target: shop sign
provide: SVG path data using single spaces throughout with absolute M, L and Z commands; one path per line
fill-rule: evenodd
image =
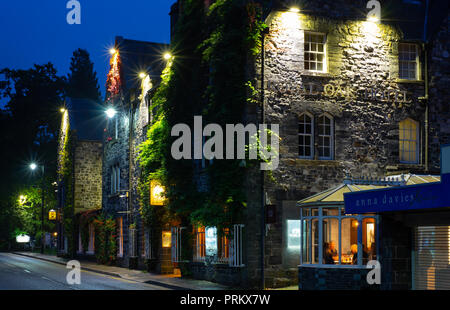
M 272 82 L 268 81 L 268 90 L 276 91 L 282 94 L 297 94 L 315 97 L 320 96 L 330 98 L 344 98 L 347 100 L 354 100 L 359 99 L 385 102 L 408 103 L 413 102 L 408 99 L 408 95 L 407 91 L 369 87 L 356 89 L 350 86 L 343 86 L 327 83 L 329 84 L 321 84 L 312 82 L 301 85 L 291 85 L 282 83 Z
M 450 207 L 450 184 L 436 182 L 434 183 L 406 186 L 394 188 L 347 193 L 344 194 L 345 210 L 346 214 L 357 214 L 412 210 Z

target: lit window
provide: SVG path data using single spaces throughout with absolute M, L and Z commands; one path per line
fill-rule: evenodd
M 305 70 L 319 72 L 327 72 L 326 63 L 326 35 L 322 34 L 313 33 L 305 32 L 304 55 L 305 58 L 304 63 Z
M 198 227 L 195 231 L 196 240 L 194 256 L 194 261 L 200 262 L 205 260 L 206 256 L 205 232 L 205 227 Z
M 302 158 L 313 158 L 313 136 L 314 134 L 313 117 L 307 114 L 301 114 L 299 121 L 299 156 Z
M 89 224 L 89 237 L 88 250 L 88 254 L 94 254 L 95 250 L 95 228 L 93 224 Z
M 324 115 L 319 116 L 318 121 L 318 143 L 319 159 L 325 160 L 329 160 L 333 159 L 333 132 L 334 130 L 333 125 L 333 121 L 332 117 L 328 116 L 324 114 Z
M 345 215 L 343 212 L 339 212 L 339 207 L 332 207 L 302 208 L 301 219 L 300 237 L 301 241 L 301 264 L 332 265 L 355 265 L 362 266 L 366 265 L 368 261 L 376 259 L 376 220 L 374 216 L 354 215 Z M 358 242 L 358 235 L 363 237 Z M 361 257 L 358 253 L 362 253 Z
M 413 120 L 408 118 L 404 120 L 399 123 L 399 148 L 400 162 L 404 163 L 417 164 L 419 163 L 419 128 L 418 123 Z
M 117 219 L 118 233 L 119 238 L 118 239 L 119 246 L 118 247 L 118 256 L 120 257 L 124 256 L 123 255 L 123 218 L 121 217 Z
M 419 80 L 418 67 L 419 69 L 419 59 L 418 48 L 417 44 L 405 43 L 400 43 L 398 48 L 399 52 L 399 78 L 409 80 Z

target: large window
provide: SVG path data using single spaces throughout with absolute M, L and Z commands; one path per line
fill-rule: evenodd
M 372 215 L 345 215 L 344 207 L 338 206 L 320 206 L 318 207 L 306 207 L 302 208 L 301 217 L 301 264 L 330 265 L 349 266 L 353 265 L 360 266 L 366 265 L 371 260 L 375 260 L 377 252 L 376 247 L 376 217 Z
M 399 123 L 399 150 L 400 162 L 404 163 L 415 164 L 419 163 L 419 123 L 409 118 L 404 120 Z
M 305 56 L 304 64 L 305 70 L 316 72 L 327 72 L 326 55 L 326 35 L 317 33 L 305 32 L 304 45 L 304 58 Z
M 120 218 L 117 218 L 118 236 L 118 254 L 116 254 L 120 257 L 123 257 L 123 243 L 124 239 L 123 230 L 123 217 L 119 217 Z
M 305 113 L 300 116 L 299 121 L 299 154 L 300 158 L 311 159 L 313 158 L 313 148 L 314 134 L 313 127 L 314 129 L 313 117 L 310 115 Z
M 398 48 L 399 52 L 399 78 L 409 80 L 419 80 L 419 60 L 418 45 L 410 43 L 400 43 Z
M 333 117 L 324 114 L 318 117 L 318 143 L 319 159 L 329 160 L 333 159 L 333 130 L 334 132 L 333 123 Z

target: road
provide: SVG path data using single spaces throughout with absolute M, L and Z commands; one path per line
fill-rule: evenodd
M 136 282 L 88 271 L 81 271 L 81 285 L 69 285 L 66 281 L 66 277 L 69 270 L 63 265 L 26 257 L 9 253 L 0 253 L 0 290 L 167 290 L 167 288 L 149 284 Z

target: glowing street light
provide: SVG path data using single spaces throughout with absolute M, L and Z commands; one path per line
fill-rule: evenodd
M 111 55 L 113 55 L 118 51 L 114 48 L 111 48 L 109 51 Z
M 140 78 L 142 79 L 146 78 L 147 74 L 144 72 L 140 72 L 139 75 Z
M 37 165 L 38 164 L 33 163 L 32 162 L 29 166 L 30 169 L 34 171 L 35 169 L 36 171 Z
M 63 113 L 67 110 L 65 108 L 61 108 L 60 111 L 62 113 Z
M 113 108 L 108 108 L 105 112 L 108 118 L 110 119 L 114 118 L 114 117 L 117 113 L 117 111 Z
M 372 15 L 368 17 L 368 21 L 370 22 L 377 23 L 380 21 L 378 17 L 376 15 Z
M 293 13 L 299 13 L 300 11 L 301 10 L 297 7 L 291 7 L 289 11 Z
M 164 55 L 164 59 L 167 61 L 168 61 L 172 58 L 172 54 L 168 52 L 167 51 Z

